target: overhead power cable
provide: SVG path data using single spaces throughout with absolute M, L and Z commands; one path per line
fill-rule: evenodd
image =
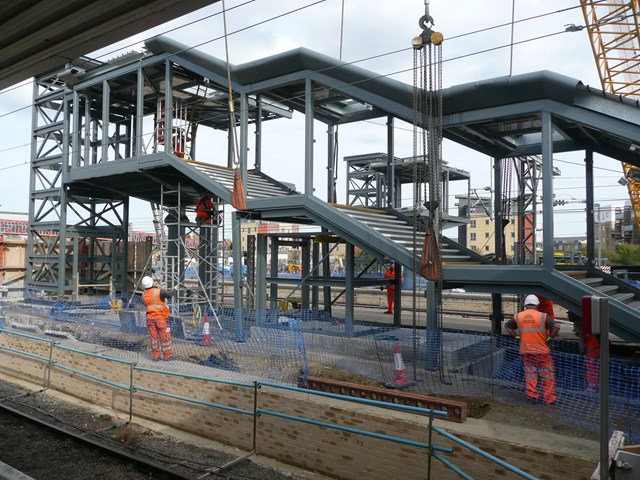
M 446 63 L 506 48 L 556 36 L 570 31 L 565 29 L 560 31 L 498 46 L 476 51 L 450 58 L 444 59 L 442 63 Z M 269 18 L 232 32 L 228 33 L 229 36 L 300 11 L 324 2 L 327 0 L 319 0 L 306 5 Z M 413 47 L 408 47 L 380 54 L 349 62 L 344 62 L 337 67 L 328 67 L 317 71 L 319 73 L 346 65 L 352 65 L 407 51 Z M 344 86 L 353 85 L 375 79 L 390 77 L 411 71 L 413 68 L 409 68 L 371 77 L 358 82 L 349 83 L 345 83 Z M 477 30 L 445 39 L 447 41 L 459 38 L 477 33 L 511 25 L 510 22 Z M 570 7 L 518 20 L 514 23 L 518 23 L 571 10 L 579 7 Z M 188 51 L 224 38 L 224 36 L 211 39 L 191 46 L 183 51 Z M 1 118 L 31 107 L 31 104 L 13 111 L 0 115 Z M 6 151 L 11 149 L 31 145 L 29 144 L 24 144 L 0 150 L 0 152 Z M 250 1 L 232 8 L 238 8 L 256 0 L 250 0 Z M 191 25 L 197 21 L 187 23 L 184 27 Z M 168 31 L 173 31 L 181 27 L 177 27 Z M 174 53 L 176 55 L 183 52 L 182 51 Z M 597 0 L 598 3 L 606 0 Z M 297 99 L 293 97 L 287 100 Z M 210 16 L 218 15 L 222 12 Z

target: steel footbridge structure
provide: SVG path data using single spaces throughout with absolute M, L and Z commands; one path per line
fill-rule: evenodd
M 358 276 L 354 269 L 354 248 L 367 253 L 374 260 L 393 258 L 408 271 L 418 266 L 426 229 L 423 218 L 401 211 L 392 163 L 397 145 L 395 126 L 414 122 L 413 86 L 303 48 L 236 66 L 161 36 L 146 42 L 147 51 L 104 63 L 81 59 L 72 82 L 55 70 L 35 79 L 27 284 L 32 293 L 43 291 L 63 299 L 72 293 L 78 276 L 95 274 L 81 283 L 100 282 L 95 273 L 107 269 L 117 292 L 133 288 L 127 276 L 128 208 L 132 197 L 181 211 L 206 193 L 220 205 L 232 204 L 235 179 L 240 178 L 245 191 L 247 209 L 235 212 L 232 228 L 234 245 L 239 245 L 242 221 L 259 220 L 314 226 L 316 233 L 285 237 L 256 235 L 254 309 L 268 322 L 268 311 L 275 307 L 273 296 L 282 280 L 272 273 L 277 265 L 277 246 L 298 242 L 302 247 L 302 305 L 330 310 L 331 298 L 320 301 L 317 294 L 334 285 L 345 289 L 347 323 L 353 318 L 353 288 L 362 285 L 381 285 L 381 280 Z M 640 290 L 594 267 L 594 231 L 593 154 L 640 167 L 640 108 L 636 103 L 590 87 L 577 80 L 546 71 L 452 86 L 443 91 L 443 137 L 469 148 L 469 159 L 458 159 L 458 168 L 480 157 L 493 158 L 495 185 L 502 184 L 501 160 L 540 157 L 540 190 L 532 193 L 541 197 L 543 251 L 539 265 L 495 264 L 446 235 L 442 245 L 444 287 L 499 294 L 540 293 L 578 315 L 584 295 L 608 295 L 611 332 L 627 342 L 640 342 Z M 385 122 L 382 145 L 389 160 L 383 205 L 364 208 L 335 202 L 335 153 L 339 126 L 378 120 Z M 587 263 L 578 270 L 560 270 L 553 264 L 554 153 L 584 151 L 587 239 Z M 273 125 L 290 124 L 290 141 L 300 150 L 293 159 L 266 141 Z M 326 265 L 331 242 L 346 244 L 345 278 L 330 277 Z M 327 178 L 317 179 L 314 147 L 320 124 L 326 126 Z M 298 190 L 289 177 L 294 165 L 303 172 L 303 182 Z M 92 249 L 98 238 L 112 240 L 110 251 Z M 234 265 L 242 264 L 242 248 L 234 248 Z M 326 185 L 326 199 L 314 194 L 319 183 Z M 500 198 L 495 199 L 496 225 L 500 225 Z M 238 312 L 247 307 L 239 293 L 235 300 Z M 496 231 L 496 252 L 501 248 L 502 231 Z M 229 115 L 229 101 L 233 102 L 237 115 Z M 219 233 L 213 233 L 211 245 L 217 245 Z M 89 243 L 88 251 L 78 246 Z

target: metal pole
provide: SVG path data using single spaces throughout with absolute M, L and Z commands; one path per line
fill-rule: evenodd
M 313 164 L 314 160 L 313 153 L 314 141 L 313 137 L 314 115 L 313 117 L 314 109 L 313 85 L 311 80 L 308 76 L 305 82 L 305 165 L 304 188 L 304 195 L 313 196 Z
M 554 238 L 553 217 L 553 143 L 552 139 L 553 133 L 553 124 L 551 116 L 548 112 L 543 112 L 541 116 L 542 118 L 542 184 L 543 196 L 542 200 L 543 214 L 543 266 L 545 270 L 552 270 L 554 267 L 554 247 L 553 242 Z
M 608 299 L 604 297 L 598 299 L 598 306 L 600 322 L 600 480 L 609 480 L 609 474 L 608 470 L 609 461 L 608 443 L 609 431 L 609 424 L 608 420 L 609 412 L 609 328 Z
M 134 390 L 135 392 L 134 385 L 134 365 L 135 364 L 131 363 L 130 368 L 130 378 L 129 401 L 129 419 L 126 424 L 130 424 L 132 422 L 133 400 Z M 137 320 L 136 323 L 137 325 Z
M 586 214 L 587 242 L 587 263 L 591 266 L 593 265 L 594 255 L 594 218 L 593 211 L 594 207 L 593 174 L 593 152 L 587 149 L 585 160 L 586 194 L 586 205 L 587 203 Z
M 595 206 L 597 210 L 597 221 L 598 229 L 597 233 L 598 251 L 598 257 L 596 263 L 599 268 L 601 265 L 602 242 L 601 215 L 600 204 L 596 202 Z
M 395 172 L 393 164 L 394 158 L 394 118 L 390 115 L 387 119 L 387 164 L 386 168 L 387 198 L 387 208 L 397 208 L 396 201 L 397 195 L 395 189 Z M 382 205 L 378 203 L 377 207 L 382 207 Z
M 242 219 L 238 211 L 232 217 L 232 224 L 233 266 L 233 273 L 232 277 L 233 281 L 234 305 L 234 328 L 235 340 L 238 342 L 244 342 L 244 324 L 243 301 L 242 297 L 243 289 L 242 260 L 242 236 L 241 232 L 242 224 Z
M 354 266 L 355 262 L 354 255 L 354 245 L 350 243 L 346 243 L 345 270 L 345 336 L 348 338 L 353 337 L 354 331 L 354 281 L 355 275 Z

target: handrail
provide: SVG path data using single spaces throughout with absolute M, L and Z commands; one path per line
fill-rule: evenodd
M 512 472 L 528 480 L 539 480 L 538 478 L 531 475 L 484 451 L 461 439 L 437 426 L 432 426 L 433 430 L 456 443 L 491 461 Z
M 22 337 L 41 342 L 45 343 L 49 343 L 53 341 L 52 340 L 39 337 L 8 329 L 0 327 L 0 333 L 4 333 Z
M 429 444 L 376 433 L 350 427 L 343 426 L 330 423 L 313 420 L 302 417 L 285 414 L 259 408 L 258 413 L 296 421 L 304 423 L 347 432 L 375 438 L 427 449 L 431 448 L 437 451 L 449 453 L 454 452 L 451 448 L 433 445 L 432 447 Z
M 9 347 L 1 345 L 0 346 L 0 350 L 5 350 L 31 358 L 35 358 L 33 359 L 48 361 L 48 358 L 39 355 L 33 354 Z
M 130 387 L 127 385 L 121 384 L 93 375 L 65 365 L 60 364 L 54 361 L 53 363 L 53 367 L 68 371 L 102 383 L 113 386 L 120 389 L 128 391 Z
M 253 388 L 254 384 L 252 383 L 246 383 L 222 379 L 218 379 L 209 377 L 200 376 L 178 372 L 154 369 L 146 367 L 142 367 L 136 364 L 135 369 L 152 373 L 156 373 L 193 379 L 207 381 L 235 386 L 245 387 L 249 388 Z
M 114 357 L 99 354 L 78 349 L 57 343 L 56 342 L 56 347 L 61 349 L 97 358 L 100 358 L 115 362 L 124 364 L 129 365 L 135 364 L 136 363 L 125 359 L 121 359 Z
M 248 410 L 240 409 L 235 407 L 231 407 L 220 404 L 205 401 L 166 392 L 162 392 L 157 390 L 145 388 L 145 387 L 136 386 L 135 389 L 137 391 L 141 391 L 171 398 L 188 402 L 212 407 L 217 408 L 228 411 L 250 415 L 254 415 L 254 412 Z

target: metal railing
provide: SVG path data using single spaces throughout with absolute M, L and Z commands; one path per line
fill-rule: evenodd
M 414 440 L 382 434 L 360 428 L 349 427 L 335 423 L 325 422 L 258 407 L 261 388 L 265 387 L 303 393 L 310 396 L 327 397 L 339 401 L 388 408 L 390 403 L 310 390 L 282 384 L 261 381 L 241 382 L 205 377 L 184 373 L 161 370 L 140 366 L 135 362 L 98 354 L 62 345 L 59 341 L 46 339 L 0 327 L 0 334 L 12 335 L 49 345 L 49 358 L 0 344 L 0 350 L 19 355 L 46 363 L 47 367 L 47 377 L 45 385 L 39 392 L 43 392 L 50 387 L 51 370 L 55 368 L 75 374 L 129 393 L 129 423 L 133 417 L 133 399 L 136 392 L 144 392 L 186 402 L 249 416 L 253 418 L 252 450 L 245 455 L 215 469 L 217 473 L 255 454 L 259 427 L 258 419 L 261 415 L 270 416 L 314 426 L 342 431 L 390 442 L 426 449 L 428 464 L 427 479 L 431 479 L 431 459 L 434 458 L 462 478 L 473 480 L 471 476 L 463 471 L 441 454 L 453 453 L 453 448 L 433 444 L 432 439 L 434 432 L 451 441 L 466 448 L 483 458 L 527 480 L 537 480 L 535 477 L 466 442 L 452 434 L 433 424 L 434 417 L 447 416 L 447 412 L 425 408 L 397 404 L 393 404 L 394 409 L 428 416 L 428 442 L 419 442 Z M 153 389 L 134 384 L 134 374 L 135 370 L 153 374 L 179 377 L 240 387 L 253 390 L 253 410 L 245 409 Z M 64 365 L 53 359 L 55 349 L 63 350 L 119 363 L 130 366 L 129 384 L 120 383 Z

